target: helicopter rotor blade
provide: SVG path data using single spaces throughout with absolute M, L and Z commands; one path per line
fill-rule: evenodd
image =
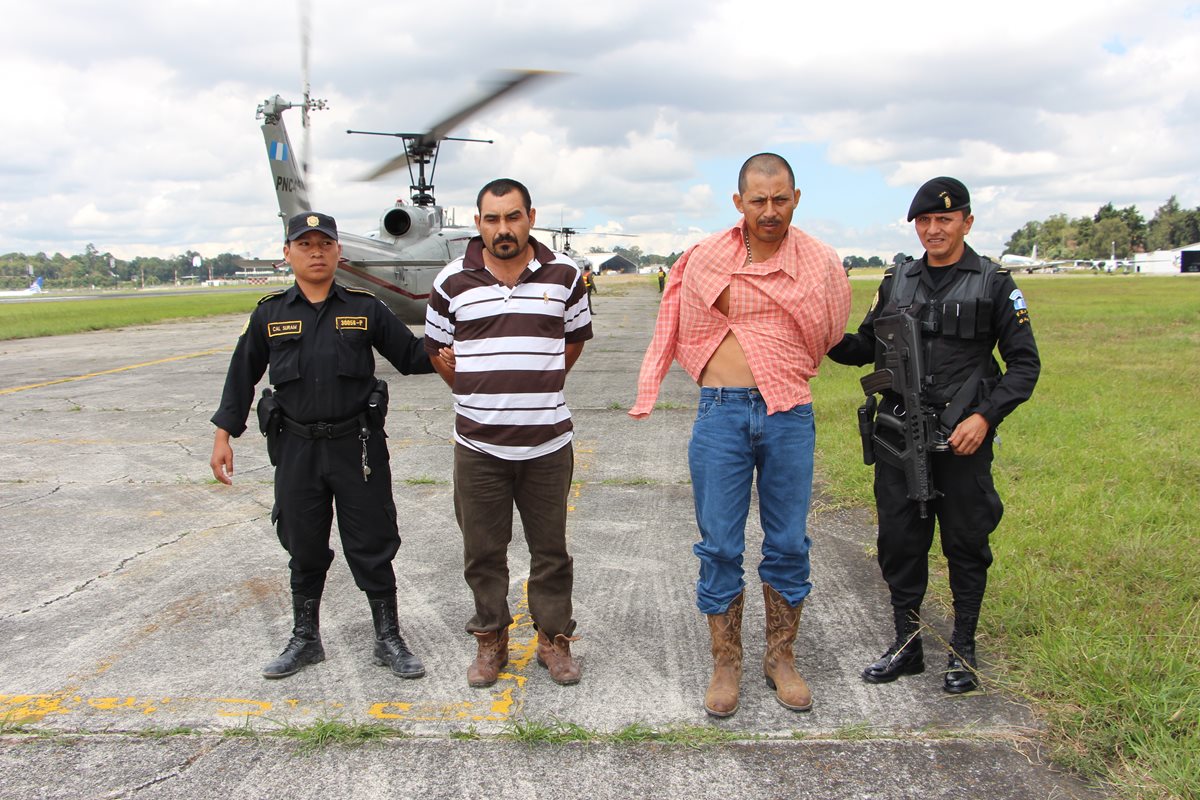
M 495 101 L 535 81 L 557 74 L 553 71 L 537 70 L 513 70 L 501 72 L 501 78 L 489 92 L 449 115 L 433 126 L 426 132 L 415 137 L 410 144 L 410 148 L 418 150 L 435 148 L 453 128 Z M 402 155 L 378 166 L 362 178 L 362 180 L 373 180 L 408 165 L 409 160 L 407 155 Z
M 449 115 L 433 126 L 418 140 L 418 144 L 428 146 L 435 144 L 461 123 L 495 101 L 533 82 L 558 73 L 542 70 L 512 70 L 501 72 L 497 81 L 489 92 Z
M 398 170 L 407 167 L 411 160 L 406 152 L 377 166 L 369 172 L 356 179 L 362 181 L 372 181 Z

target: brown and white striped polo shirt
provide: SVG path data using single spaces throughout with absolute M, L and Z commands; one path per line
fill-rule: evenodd
M 464 256 L 448 264 L 435 279 L 426 313 L 425 346 L 432 358 L 442 346 L 454 346 L 456 365 L 453 386 L 456 413 L 455 442 L 505 460 L 526 460 L 554 452 L 571 441 L 573 425 L 563 392 L 566 373 L 565 344 L 586 341 L 592 337 L 590 314 L 579 268 L 569 257 L 552 251 L 531 237 L 534 256 L 512 289 L 497 280 L 483 265 L 483 240 L 477 236 L 469 242 Z

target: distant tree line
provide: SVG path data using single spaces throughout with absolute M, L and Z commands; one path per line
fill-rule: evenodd
M 1110 202 L 1099 208 L 1095 215 L 1070 219 L 1064 214 L 1053 215 L 1042 222 L 1031 221 L 1012 234 L 1005 246 L 1005 253 L 1030 256 L 1036 243 L 1039 257 L 1050 259 L 1107 259 L 1115 249 L 1117 257 L 1126 257 L 1132 253 L 1171 249 L 1200 241 L 1200 207 L 1190 210 L 1181 208 L 1176 196 L 1172 196 L 1165 204 L 1157 209 L 1152 219 L 1147 223 L 1134 205 L 1118 209 Z
M 886 262 L 881 258 L 877 256 L 866 258 L 855 255 L 851 255 L 843 258 L 843 266 L 847 271 L 858 268 L 878 268 L 893 265 L 898 265 L 912 259 L 912 257 L 902 252 L 898 252 L 892 258 L 890 262 Z
M 207 281 L 211 272 L 212 278 L 229 278 L 238 270 L 236 254 L 226 253 L 204 259 L 200 269 L 193 268 L 193 260 L 199 253 L 190 250 L 182 254 L 166 258 L 152 257 L 138 257 L 127 260 L 119 259 L 106 252 L 101 252 L 92 244 L 88 244 L 83 253 L 68 256 L 58 253 L 51 255 L 41 252 L 31 255 L 16 253 L 0 254 L 0 289 L 25 289 L 31 281 L 30 274 L 43 277 L 46 288 L 66 288 L 87 287 L 108 288 L 141 286 L 143 279 L 146 286 L 171 284 L 178 280 Z

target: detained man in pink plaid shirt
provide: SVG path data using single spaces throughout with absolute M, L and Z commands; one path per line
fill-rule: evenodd
M 762 670 L 779 703 L 792 711 L 811 709 L 812 693 L 795 668 L 793 649 L 803 604 L 811 589 L 807 521 L 811 497 L 815 431 L 809 383 L 826 351 L 842 338 L 850 311 L 850 287 L 836 250 L 790 225 L 800 194 L 790 165 L 779 155 L 764 153 L 751 157 L 742 167 L 733 203 L 743 218 L 729 230 L 710 236 L 687 251 L 673 267 L 663 296 L 653 339 L 643 359 L 632 416 L 643 420 L 652 412 L 662 379 L 675 359 L 700 386 L 700 399 L 688 452 L 700 540 L 693 548 L 700 561 L 696 606 L 707 616 L 712 639 L 713 673 L 704 703 L 707 713 L 724 718 L 737 710 L 742 659 L 741 624 L 744 596 L 743 560 L 746 522 L 756 473 L 764 541 L 758 570 L 766 606 L 766 647 Z

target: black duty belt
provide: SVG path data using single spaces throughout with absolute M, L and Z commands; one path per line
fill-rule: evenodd
M 301 423 L 286 417 L 281 417 L 283 428 L 292 433 L 307 439 L 336 438 L 359 432 L 362 426 L 357 417 L 334 423 L 325 422 L 307 423 Z

